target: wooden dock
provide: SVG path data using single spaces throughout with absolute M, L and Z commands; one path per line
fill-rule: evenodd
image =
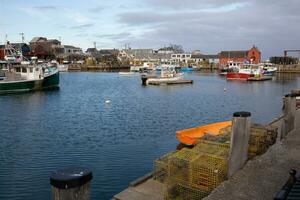
M 184 84 L 193 84 L 193 80 L 175 80 L 171 81 L 163 81 L 165 82 L 159 81 L 150 81 L 149 80 L 148 85 L 159 85 L 157 86 L 164 85 L 169 85 Z

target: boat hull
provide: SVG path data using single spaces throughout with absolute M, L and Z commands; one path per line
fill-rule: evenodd
M 54 88 L 58 88 L 59 86 L 59 71 L 48 76 L 43 79 L 33 80 L 14 81 L 8 82 L 0 82 L 0 94 L 11 93 L 25 92 L 32 91 L 48 89 Z
M 265 71 L 264 74 L 266 76 L 271 76 L 275 75 L 275 72 L 277 71 Z
M 193 68 L 189 67 L 183 67 L 182 69 L 181 67 L 181 72 L 192 72 L 195 70 Z
M 246 80 L 252 76 L 249 74 L 243 73 L 239 73 L 229 72 L 226 74 L 226 78 L 229 80 Z

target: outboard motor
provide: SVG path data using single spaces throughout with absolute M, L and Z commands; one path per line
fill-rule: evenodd
M 146 75 L 142 75 L 141 78 L 142 82 L 143 83 L 141 84 L 146 86 L 147 85 L 147 81 L 148 77 Z

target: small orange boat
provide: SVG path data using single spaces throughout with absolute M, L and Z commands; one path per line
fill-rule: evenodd
M 197 141 L 197 140 L 201 138 L 207 134 L 213 135 L 215 136 L 221 134 L 220 131 L 222 129 L 232 125 L 232 121 L 224 121 L 226 122 L 222 122 L 214 123 L 202 126 L 195 127 L 183 130 L 177 131 L 176 134 L 177 139 L 183 144 L 186 145 L 193 146 L 191 145 L 196 145 Z

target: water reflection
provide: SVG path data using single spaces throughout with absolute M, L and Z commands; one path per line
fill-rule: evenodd
M 110 199 L 113 195 L 126 187 L 130 181 L 143 175 L 152 169 L 154 159 L 167 152 L 175 149 L 178 142 L 175 136 L 175 131 L 199 125 L 231 119 L 233 112 L 242 110 L 251 111 L 253 122 L 266 123 L 281 114 L 282 96 L 291 90 L 298 87 L 300 82 L 298 74 L 278 74 L 275 80 L 263 82 L 250 82 L 228 81 L 217 73 L 195 72 L 186 75 L 186 78 L 195 80 L 192 85 L 170 86 L 141 86 L 140 76 L 128 77 L 122 77 L 115 73 L 67 73 L 61 74 L 60 90 L 0 96 L 0 153 L 0 199 L 50 199 L 49 175 L 55 170 L 67 166 L 76 165 L 87 166 L 92 169 L 94 176 L 92 194 L 92 199 Z M 111 104 L 104 104 L 109 99 Z

